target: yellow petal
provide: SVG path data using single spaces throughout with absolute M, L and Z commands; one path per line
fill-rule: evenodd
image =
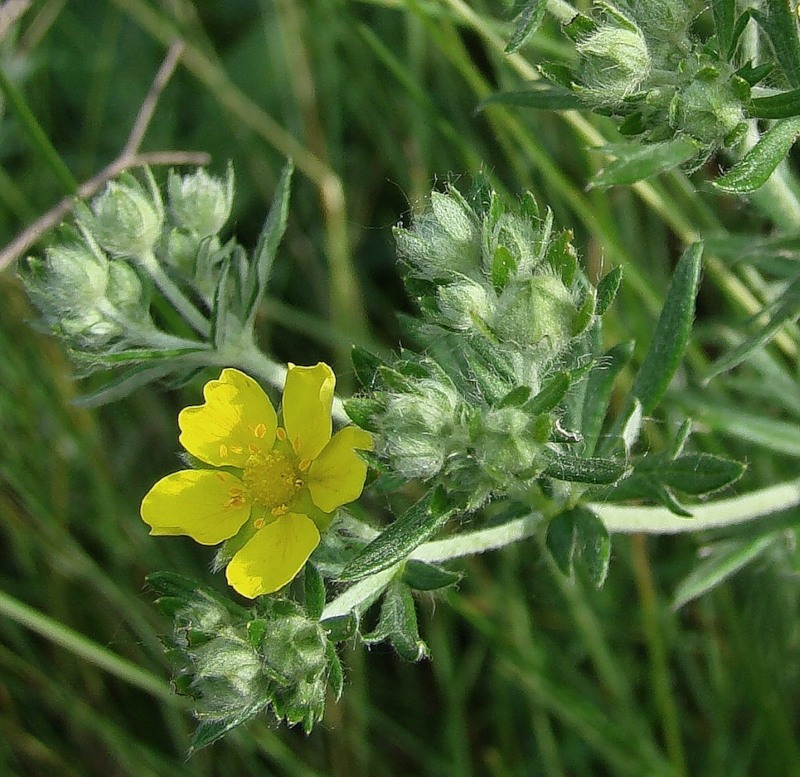
M 210 470 L 185 470 L 167 476 L 156 483 L 144 498 L 141 507 L 141 517 L 151 528 L 151 535 L 187 535 L 203 545 L 215 545 L 235 535 L 250 515 L 250 505 L 243 495 L 243 484 L 238 478 L 226 472 Z
M 283 396 L 282 412 L 284 425 L 289 439 L 300 459 L 313 460 L 322 450 L 331 438 L 331 411 L 335 382 L 334 373 L 327 364 L 319 363 L 312 367 L 289 366 Z
M 226 570 L 227 582 L 241 595 L 251 598 L 276 591 L 288 583 L 296 576 L 318 544 L 321 537 L 316 527 L 307 516 L 296 513 L 287 513 L 258 531 L 250 541 L 234 555 Z
M 372 439 L 369 433 L 354 426 L 349 426 L 338 431 L 320 454 L 311 464 L 308 475 L 308 488 L 315 504 L 326 513 L 357 499 L 363 489 L 367 468 L 366 463 L 355 453 L 355 449 L 372 450 Z
M 259 385 L 247 375 L 235 369 L 228 368 L 223 370 L 218 380 L 209 381 L 204 388 L 205 404 L 185 408 L 179 415 L 178 421 L 181 431 L 180 442 L 187 451 L 202 461 L 215 466 L 229 465 L 242 468 L 254 449 L 265 451 L 271 449 L 274 442 L 277 425 L 276 413 L 269 399 Z

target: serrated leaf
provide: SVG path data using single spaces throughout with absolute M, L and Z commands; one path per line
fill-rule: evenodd
M 399 581 L 394 581 L 387 589 L 382 602 L 378 624 L 371 633 L 363 635 L 363 640 L 367 645 L 385 641 L 392 645 L 400 657 L 411 662 L 417 662 L 428 655 L 428 648 L 419 636 L 415 603 L 408 586 Z
M 693 571 L 677 586 L 671 607 L 676 610 L 688 603 L 706 594 L 760 557 L 776 543 L 777 539 L 775 533 L 747 540 L 734 540 L 718 543 L 712 550 L 711 554 L 697 565 Z
M 281 173 L 270 210 L 264 225 L 252 259 L 248 281 L 249 292 L 245 309 L 245 322 L 244 327 L 246 331 L 252 328 L 261 301 L 266 291 L 275 257 L 286 227 L 291 189 L 291 182 L 294 166 L 292 160 L 288 160 Z
M 546 0 L 529 0 L 517 18 L 517 25 L 511 38 L 505 48 L 506 54 L 512 54 L 522 47 L 536 31 L 542 22 L 547 6 Z
M 551 520 L 547 528 L 546 544 L 558 567 L 565 575 L 571 575 L 576 567 L 582 568 L 597 588 L 602 587 L 607 576 L 610 560 L 611 544 L 609 534 L 601 520 L 590 510 L 581 505 L 560 514 Z
M 736 194 L 745 194 L 753 192 L 763 185 L 786 156 L 800 133 L 800 118 L 791 118 L 779 122 L 766 132 L 758 142 L 730 171 L 713 183 L 715 187 L 723 191 Z
M 703 244 L 698 242 L 688 247 L 679 261 L 648 350 L 634 382 L 631 395 L 639 400 L 644 414 L 652 412 L 664 394 L 678 367 L 689 341 L 695 310 L 695 301 L 699 285 Z
M 408 557 L 412 551 L 431 537 L 449 518 L 455 511 L 443 489 L 437 486 L 399 517 L 376 538 L 358 553 L 345 568 L 338 578 L 343 581 L 354 581 L 383 570 Z
M 615 483 L 625 476 L 629 470 L 628 464 L 624 461 L 615 459 L 597 458 L 582 458 L 558 453 L 548 449 L 544 454 L 546 458 L 545 475 L 561 481 L 586 483 L 598 485 L 606 485 Z
M 618 185 L 630 185 L 654 175 L 678 167 L 696 156 L 698 152 L 698 146 L 690 139 L 680 136 L 668 141 L 647 144 L 635 143 L 616 144 L 599 150 L 612 154 L 616 158 L 599 171 L 589 183 L 589 187 L 606 187 Z
M 515 90 L 495 93 L 483 99 L 478 106 L 478 110 L 483 110 L 486 106 L 497 104 L 540 110 L 562 111 L 582 108 L 583 103 L 578 95 L 559 84 L 537 81 L 531 83 L 529 88 L 522 90 Z
M 621 266 L 617 266 L 604 275 L 598 284 L 597 289 L 596 315 L 601 316 L 607 311 L 615 298 L 621 283 L 623 271 Z
M 786 322 L 796 319 L 800 314 L 800 276 L 793 281 L 771 305 L 774 309 L 765 325 L 754 335 L 750 337 L 719 359 L 710 367 L 705 379 L 707 381 L 719 374 L 733 368 L 741 363 L 756 350 L 760 348 L 768 342 Z
M 404 567 L 402 581 L 411 588 L 420 591 L 430 591 L 439 590 L 457 584 L 462 578 L 461 574 L 420 560 L 410 559 Z

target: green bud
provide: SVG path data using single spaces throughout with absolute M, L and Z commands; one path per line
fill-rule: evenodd
M 112 305 L 124 314 L 133 319 L 141 317 L 144 312 L 143 299 L 144 297 L 142 283 L 136 271 L 126 262 L 112 259 L 109 263 L 109 274 L 107 290 L 107 298 Z
M 151 183 L 150 192 L 146 192 L 132 175 L 124 175 L 117 181 L 110 182 L 102 194 L 92 200 L 91 209 L 80 203 L 77 209 L 77 218 L 82 229 L 87 233 L 105 250 L 114 256 L 125 257 L 139 257 L 150 253 L 160 236 L 163 218 L 162 207 L 155 184 Z
M 557 276 L 543 274 L 515 283 L 504 291 L 500 298 L 494 323 L 494 330 L 501 339 L 524 347 L 535 345 L 547 339 L 551 348 L 557 351 L 562 349 L 570 339 L 577 308 L 570 292 Z
M 530 470 L 534 465 L 541 448 L 534 433 L 534 422 L 524 410 L 512 406 L 489 411 L 482 417 L 482 430 L 475 444 L 476 454 L 481 465 L 489 474 L 495 477 L 513 475 Z
M 411 229 L 396 228 L 394 232 L 399 257 L 407 264 L 412 275 L 429 280 L 451 278 L 461 275 L 475 276 L 480 266 L 480 237 L 475 214 L 454 188 L 447 195 L 435 192 L 431 195 L 431 210 L 416 217 Z
M 651 60 L 646 40 L 639 29 L 606 25 L 599 27 L 592 33 L 578 42 L 576 48 L 582 58 L 581 77 L 582 88 L 589 97 L 599 104 L 616 104 L 637 92 L 651 73 Z
M 437 291 L 439 311 L 448 325 L 456 329 L 467 330 L 475 328 L 476 323 L 490 321 L 493 313 L 493 306 L 487 289 L 482 285 L 465 278 L 457 282 L 439 287 Z
M 685 88 L 676 95 L 670 107 L 670 124 L 676 129 L 684 132 L 707 145 L 715 145 L 721 143 L 725 137 L 731 134 L 744 119 L 742 104 L 731 81 L 719 76 L 710 80 L 695 78 L 689 80 Z
M 393 468 L 404 477 L 409 479 L 419 478 L 424 480 L 432 477 L 439 473 L 444 465 L 447 451 L 447 445 L 445 439 L 422 433 L 399 430 L 391 433 L 391 437 L 386 440 L 384 451 L 391 461 Z
M 225 179 L 211 176 L 202 168 L 190 175 L 181 176 L 171 171 L 168 180 L 168 190 L 171 213 L 176 224 L 187 231 L 201 238 L 217 235 L 229 218 L 233 202 L 234 188 L 234 179 L 233 168 L 229 164 Z

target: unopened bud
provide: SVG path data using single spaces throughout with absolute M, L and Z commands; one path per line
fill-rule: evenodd
M 211 176 L 202 168 L 190 175 L 180 176 L 171 171 L 168 181 L 168 188 L 171 213 L 177 225 L 200 238 L 216 235 L 222 228 L 229 218 L 233 202 L 234 188 L 233 168 L 229 165 L 225 179 Z
M 644 81 L 649 77 L 651 69 L 651 60 L 646 41 L 639 29 L 606 25 L 601 27 L 577 43 L 576 48 L 582 57 L 581 80 L 583 89 L 592 99 L 602 104 L 617 103 L 639 90 Z

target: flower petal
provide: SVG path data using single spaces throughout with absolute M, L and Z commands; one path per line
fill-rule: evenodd
M 179 415 L 178 421 L 181 431 L 180 442 L 187 451 L 202 461 L 215 466 L 228 465 L 243 468 L 254 448 L 265 451 L 271 449 L 274 442 L 277 425 L 276 413 L 269 399 L 259 385 L 250 377 L 235 369 L 228 368 L 223 370 L 218 380 L 209 381 L 204 388 L 205 404 L 185 408 Z
M 231 473 L 211 470 L 185 470 L 168 475 L 156 483 L 144 498 L 141 507 L 141 517 L 151 528 L 151 535 L 187 535 L 203 545 L 215 545 L 235 535 L 250 515 L 250 505 L 243 495 L 243 483 Z
M 338 431 L 311 465 L 308 474 L 308 488 L 315 505 L 327 513 L 342 505 L 355 500 L 362 492 L 366 476 L 367 464 L 355 453 L 355 449 L 372 450 L 372 438 L 370 434 L 356 426 L 348 426 Z
M 320 535 L 315 525 L 307 516 L 296 513 L 287 513 L 258 531 L 246 545 L 234 555 L 226 570 L 227 582 L 241 595 L 251 598 L 276 591 L 288 583 L 296 576 L 320 541 Z
M 303 367 L 289 365 L 283 396 L 282 412 L 284 425 L 289 439 L 300 459 L 313 460 L 319 454 L 331 438 L 331 410 L 336 377 L 328 364 L 320 363 L 312 367 Z

